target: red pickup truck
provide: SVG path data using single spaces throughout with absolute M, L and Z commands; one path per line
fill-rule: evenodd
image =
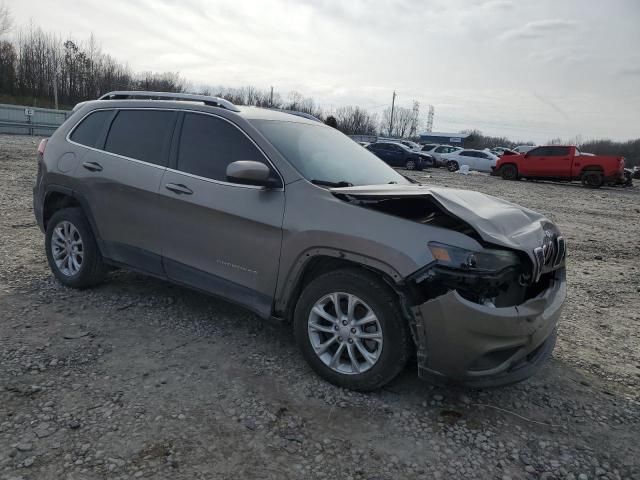
M 493 174 L 508 180 L 516 180 L 523 177 L 529 179 L 550 179 L 567 181 L 580 180 L 586 187 L 598 188 L 605 183 L 624 183 L 624 157 L 604 156 L 582 153 L 574 146 L 563 146 L 553 145 L 536 147 L 524 154 L 503 156 L 497 161 Z

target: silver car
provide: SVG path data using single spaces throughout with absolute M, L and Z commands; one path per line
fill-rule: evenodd
M 435 161 L 436 167 L 445 166 L 446 162 L 443 157 L 448 154 L 457 152 L 463 149 L 461 147 L 457 147 L 446 145 L 427 144 L 422 147 L 422 152 L 427 153 L 433 157 Z
M 105 280 L 110 266 L 127 267 L 236 302 L 264 319 L 275 318 L 292 323 L 295 339 L 311 368 L 331 383 L 358 390 L 375 390 L 393 379 L 413 357 L 423 378 L 446 378 L 470 386 L 502 385 L 527 378 L 540 368 L 554 348 L 557 324 L 565 297 L 565 241 L 555 225 L 540 214 L 477 192 L 431 187 L 410 181 L 337 130 L 311 119 L 285 112 L 234 105 L 216 97 L 150 92 L 114 92 L 80 105 L 51 138 L 41 144 L 34 194 L 34 214 L 45 235 L 45 252 L 53 274 L 65 286 L 84 289 Z

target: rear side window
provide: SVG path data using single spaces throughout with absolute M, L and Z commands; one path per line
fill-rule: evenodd
M 214 180 L 227 181 L 226 174 L 226 167 L 234 161 L 243 160 L 265 161 L 263 156 L 257 148 L 238 128 L 223 120 L 209 115 L 185 113 L 178 153 L 178 170 Z
M 94 112 L 85 117 L 73 131 L 70 137 L 71 141 L 90 147 L 97 147 L 98 140 L 104 131 L 107 121 L 113 114 L 113 110 L 104 110 Z
M 116 154 L 158 165 L 167 166 L 167 151 L 175 121 L 176 112 L 152 110 L 121 110 L 117 115 L 110 128 L 104 150 Z
M 551 146 L 553 147 L 548 147 L 549 151 L 548 151 L 547 155 L 552 156 L 568 156 L 569 154 L 569 147 L 555 146 Z

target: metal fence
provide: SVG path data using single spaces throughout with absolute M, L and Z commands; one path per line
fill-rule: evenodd
M 28 135 L 49 136 L 71 115 L 72 111 L 40 108 L 15 105 L 0 104 L 0 133 L 19 134 Z

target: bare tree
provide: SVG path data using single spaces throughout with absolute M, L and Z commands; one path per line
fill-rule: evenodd
M 393 117 L 393 129 L 389 134 L 394 137 L 398 137 L 403 138 L 408 136 L 411 132 L 411 127 L 414 122 L 414 112 L 410 109 L 398 106 L 394 108 Z M 380 131 L 383 132 L 388 131 L 389 126 L 391 123 L 391 108 L 387 108 L 383 112 Z
M 13 25 L 13 19 L 11 13 L 7 4 L 3 1 L 0 5 L 0 37 L 7 33 L 12 29 Z
M 47 106 L 53 104 L 72 105 L 80 101 L 94 98 L 110 90 L 138 90 L 142 89 L 179 92 L 184 91 L 185 83 L 177 72 L 154 73 L 150 72 L 135 74 L 127 67 L 101 51 L 93 35 L 86 44 L 69 38 L 64 40 L 30 24 L 16 33 L 12 42 L 0 41 L 0 94 L 21 98 L 19 102 Z
M 375 135 L 376 133 L 377 116 L 371 114 L 365 110 L 357 106 L 345 106 L 337 109 L 335 115 L 335 119 L 339 130 L 348 135 L 356 135 L 360 134 L 367 135 Z

